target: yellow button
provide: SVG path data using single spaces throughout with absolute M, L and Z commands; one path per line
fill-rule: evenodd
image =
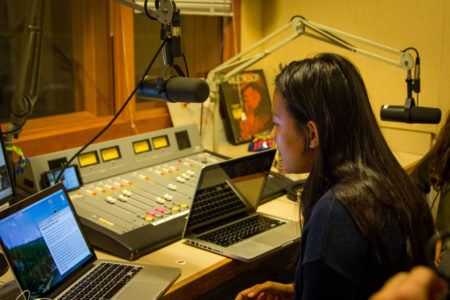
M 136 189 L 138 187 L 140 186 L 137 184 L 135 184 Z
M 180 206 L 182 208 L 187 208 L 188 205 L 184 203 L 181 203 Z
M 150 216 L 146 216 L 145 219 L 145 220 L 149 222 L 153 220 L 154 219 Z
M 179 207 L 175 206 L 174 205 L 171 209 L 173 210 L 171 211 L 179 211 Z

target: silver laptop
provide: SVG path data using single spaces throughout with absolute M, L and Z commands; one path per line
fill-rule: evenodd
M 128 262 L 121 263 L 117 262 L 98 260 L 81 226 L 69 197 L 61 182 L 12 205 L 5 210 L 0 212 L 0 244 L 19 286 L 22 291 L 28 290 L 32 299 L 42 298 L 61 299 L 81 299 L 83 294 L 86 299 L 139 299 L 143 297 L 147 299 L 158 299 L 178 277 L 181 272 L 178 268 L 139 264 Z
M 183 234 L 186 243 L 212 252 L 243 261 L 252 261 L 286 246 L 300 239 L 299 223 L 256 212 L 266 180 L 271 168 L 276 150 L 272 149 L 254 154 L 206 166 L 202 168 L 186 225 Z
M 13 184 L 10 171 L 8 167 L 8 164 L 4 145 L 3 138 L 0 134 L 0 193 L 0 210 L 2 210 L 11 204 L 17 201 L 17 198 L 15 194 L 15 190 Z M 1 130 L 0 133 L 1 135 Z

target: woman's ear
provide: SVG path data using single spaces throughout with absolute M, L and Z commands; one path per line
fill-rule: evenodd
M 309 147 L 310 149 L 314 149 L 319 147 L 319 137 L 317 127 L 315 122 L 311 120 L 307 122 L 307 126 L 308 130 L 310 144 Z

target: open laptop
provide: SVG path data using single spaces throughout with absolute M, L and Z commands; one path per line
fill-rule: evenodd
M 117 262 L 98 260 L 81 226 L 69 197 L 62 183 L 58 183 L 11 206 L 0 213 L 0 244 L 19 286 L 22 291 L 28 290 L 31 295 L 30 299 L 45 298 L 58 299 L 81 299 L 83 294 L 86 299 L 158 299 L 177 278 L 181 272 L 178 268 L 139 264 L 127 262 Z M 98 280 L 102 281 L 95 289 L 92 284 Z
M 270 171 L 276 150 L 272 149 L 250 155 L 205 166 L 201 170 L 195 194 L 183 235 L 186 243 L 194 246 L 232 258 L 244 261 L 252 261 L 301 239 L 299 223 L 267 215 L 256 212 L 267 177 Z
M 17 202 L 16 201 L 15 191 L 11 177 L 10 169 L 9 171 L 4 145 L 3 138 L 0 131 L 0 190 L 0 210 L 4 209 L 11 203 Z

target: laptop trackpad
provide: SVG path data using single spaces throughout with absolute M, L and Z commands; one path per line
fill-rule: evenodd
M 141 298 L 150 299 L 156 299 L 158 295 L 163 292 L 164 288 L 166 288 L 166 285 L 157 284 L 146 281 L 131 281 L 126 285 L 124 290 L 116 294 L 112 299 L 143 299 Z
M 270 234 L 263 234 L 258 236 L 251 240 L 266 245 L 280 245 L 285 243 L 292 239 L 292 235 L 287 233 L 282 232 L 278 232 L 274 235 L 273 232 Z

